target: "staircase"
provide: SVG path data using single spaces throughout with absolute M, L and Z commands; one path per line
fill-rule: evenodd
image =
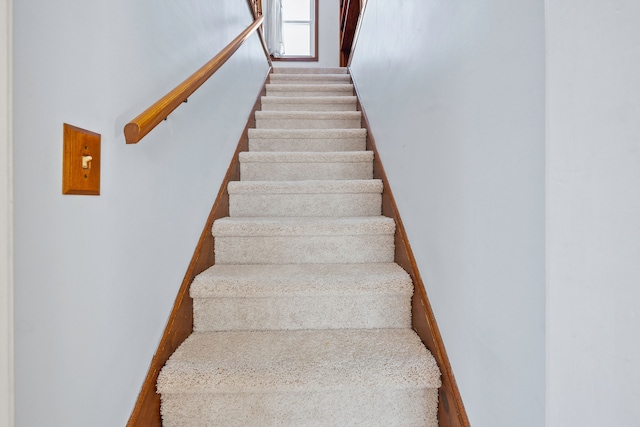
M 230 215 L 213 223 L 216 264 L 198 276 L 189 289 L 194 302 L 194 332 L 171 357 L 158 377 L 157 390 L 161 395 L 164 427 L 240 426 L 437 426 L 437 408 L 440 373 L 435 361 L 411 328 L 410 298 L 414 289 L 409 275 L 394 262 L 394 220 L 381 216 L 382 181 L 373 179 L 373 152 L 365 151 L 366 137 L 349 73 L 344 68 L 326 69 L 274 69 L 262 101 L 262 110 L 255 113 L 256 129 L 249 129 L 249 151 L 240 154 L 241 179 L 228 185 Z

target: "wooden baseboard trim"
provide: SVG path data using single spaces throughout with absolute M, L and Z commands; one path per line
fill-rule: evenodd
M 470 425 L 458 387 L 428 298 L 396 204 L 380 158 L 366 113 L 360 103 L 360 99 L 355 81 L 354 87 L 358 100 L 358 108 L 362 113 L 363 127 L 367 128 L 367 150 L 374 151 L 374 178 L 382 180 L 384 184 L 382 198 L 382 215 L 393 218 L 396 224 L 395 241 L 395 261 L 410 274 L 414 284 L 414 292 L 412 300 L 412 325 L 422 341 L 435 357 L 442 374 L 442 386 L 439 391 L 438 413 L 439 427 L 470 427 Z
M 170 316 L 159 345 L 153 359 L 131 415 L 126 427 L 161 427 L 160 404 L 160 396 L 156 392 L 156 383 L 159 372 L 171 355 L 193 331 L 193 302 L 189 294 L 189 287 L 195 276 L 213 265 L 215 261 L 213 237 L 211 231 L 214 220 L 229 215 L 229 199 L 227 190 L 228 182 L 240 180 L 240 166 L 238 156 L 241 151 L 248 151 L 248 129 L 255 126 L 255 111 L 260 109 L 262 96 L 266 94 L 265 85 L 271 72 L 270 68 L 261 91 L 257 98 L 223 181 L 193 255 L 179 290 Z

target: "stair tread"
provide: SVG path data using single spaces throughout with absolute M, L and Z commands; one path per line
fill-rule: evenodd
M 325 80 L 330 81 L 341 82 L 345 81 L 350 82 L 351 80 L 351 76 L 347 74 L 329 73 L 278 73 L 270 76 L 270 82 L 274 84 L 274 81 L 278 82 L 295 81 L 304 81 L 315 82 L 319 80 Z
M 380 235 L 393 234 L 395 230 L 395 221 L 391 218 L 380 216 L 372 216 L 370 217 L 274 217 L 224 217 L 214 221 L 212 232 L 215 237 L 232 236 L 343 236 L 368 235 Z
M 279 89 L 287 91 L 295 92 L 302 89 L 315 89 L 329 91 L 333 89 L 353 89 L 353 83 L 345 83 L 323 84 L 305 83 L 293 84 L 268 83 L 264 86 L 268 89 Z
M 377 179 L 371 179 L 369 180 L 327 180 L 305 181 L 235 181 L 229 182 L 228 189 L 228 194 L 316 194 L 353 193 L 373 193 L 378 194 L 382 193 L 383 187 L 382 181 Z
M 281 72 L 270 75 L 270 78 L 276 77 L 277 78 L 286 78 L 290 77 L 295 78 L 319 78 L 326 77 L 344 79 L 342 78 L 350 77 L 350 75 L 345 73 L 329 73 L 325 72 L 307 73 L 294 73 Z
M 348 67 L 273 67 L 273 74 L 329 74 L 348 74 Z
M 190 293 L 193 298 L 236 297 L 270 297 L 283 296 L 287 297 L 317 295 L 354 295 L 362 293 L 389 294 L 396 294 L 400 293 L 410 295 L 414 292 L 410 276 L 396 263 L 367 263 L 363 264 L 301 264 L 279 265 L 214 265 L 197 276 L 191 285 Z
M 299 96 L 305 93 L 294 93 L 287 96 L 275 96 L 271 95 L 261 97 L 261 111 L 357 111 L 357 98 L 346 93 L 341 95 L 330 93 L 325 94 L 320 93 L 315 96 Z
M 338 128 L 361 128 L 361 121 L 362 115 L 360 111 L 296 111 L 266 110 L 266 111 L 255 111 L 256 128 L 285 129 L 322 129 L 327 128 L 331 129 Z
M 158 393 L 235 393 L 265 391 L 297 391 L 369 388 L 401 389 L 414 388 L 437 388 L 441 385 L 438 367 L 435 361 L 412 329 L 348 329 L 343 330 L 249 331 L 195 332 L 172 355 L 158 377 L 157 387 Z
M 293 92 L 302 91 L 325 91 L 329 92 L 333 90 L 345 90 L 343 91 L 353 90 L 353 84 L 288 84 L 271 83 L 264 85 L 267 91 L 274 89 L 281 91 Z
M 308 96 L 291 97 L 269 96 L 263 96 L 260 101 L 264 103 L 300 104 L 310 103 L 323 104 L 323 103 L 330 104 L 357 104 L 357 97 L 353 96 L 318 96 L 314 97 Z
M 262 138 L 267 139 L 272 139 L 276 138 L 283 139 L 315 139 L 338 138 L 365 138 L 367 133 L 365 129 L 361 128 L 343 129 L 264 129 L 250 128 L 248 131 L 248 135 L 250 139 L 258 139 Z
M 239 153 L 239 159 L 240 163 L 249 163 L 254 162 L 267 163 L 271 162 L 276 163 L 346 163 L 369 162 L 373 161 L 373 151 L 341 151 L 339 152 L 243 152 Z
M 316 120 L 326 120 L 341 119 L 348 120 L 361 118 L 362 114 L 360 111 L 256 111 L 255 114 L 256 119 L 296 119 L 307 120 L 311 119 Z

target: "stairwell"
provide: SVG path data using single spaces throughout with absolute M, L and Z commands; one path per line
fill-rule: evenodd
M 361 128 L 361 116 L 349 74 L 345 68 L 325 69 L 280 68 L 273 71 L 256 115 L 256 129 L 249 129 L 249 151 L 240 153 L 241 180 L 228 184 L 230 216 L 213 222 L 216 264 L 196 277 L 190 288 L 194 310 L 194 332 L 171 357 L 158 377 L 157 390 L 161 395 L 161 410 L 164 427 L 234 426 L 438 426 L 437 410 L 440 375 L 436 362 L 411 328 L 411 298 L 414 287 L 408 274 L 394 262 L 394 220 L 381 215 L 382 182 L 373 178 L 373 153 L 365 150 L 366 130 Z

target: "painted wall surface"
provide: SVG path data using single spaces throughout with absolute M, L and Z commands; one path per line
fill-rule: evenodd
M 544 146 L 544 3 L 521 0 L 463 0 L 454 2 L 439 0 L 408 0 L 400 2 L 369 0 L 352 64 L 352 72 L 373 129 L 374 136 L 432 304 L 470 420 L 474 427 L 540 426 L 544 424 L 545 373 Z
M 318 0 L 319 18 L 318 36 L 319 48 L 319 52 L 318 61 L 311 62 L 303 61 L 274 61 L 274 67 L 339 67 L 339 12 L 340 4 L 339 0 Z
M 14 89 L 16 398 L 16 426 L 111 427 L 126 424 L 200 234 L 268 68 L 260 42 L 255 34 L 215 76 L 138 145 L 124 145 L 123 125 L 211 58 L 253 21 L 246 2 L 122 0 L 98 1 L 76 0 L 25 0 L 14 3 Z M 64 122 L 102 134 L 102 194 L 98 197 L 61 195 L 62 126 Z
M 581 426 L 636 426 L 640 417 L 640 203 L 640 45 L 640 3 L 632 0 L 617 0 L 604 2 L 573 0 L 550 0 L 547 12 L 547 218 L 547 255 L 548 263 L 547 302 L 547 344 L 548 354 L 547 423 L 548 427 Z
M 12 90 L 11 84 L 12 44 L 12 24 L 11 3 L 6 1 L 0 1 L 0 65 L 0 121 L 0 427 L 12 427 L 14 423 L 13 350 L 13 233 L 12 148 L 11 116 Z

